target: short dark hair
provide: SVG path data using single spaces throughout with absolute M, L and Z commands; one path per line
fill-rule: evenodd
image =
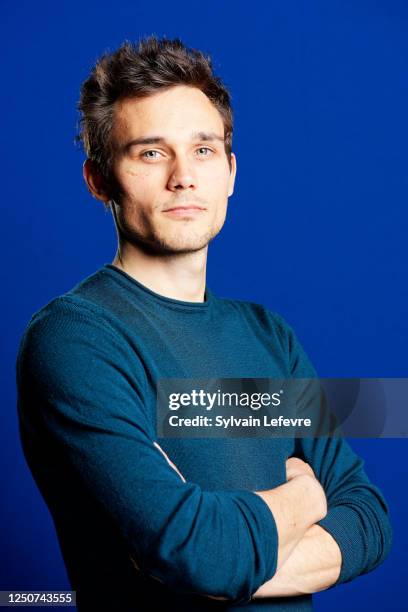
M 187 85 L 197 87 L 207 96 L 221 114 L 224 125 L 225 150 L 231 168 L 231 153 L 233 126 L 233 116 L 230 95 L 220 78 L 213 73 L 211 58 L 198 50 L 186 47 L 179 39 L 158 38 L 153 35 L 140 40 L 137 44 L 126 41 L 114 52 L 102 55 L 81 87 L 78 109 L 81 113 L 77 142 L 81 142 L 88 157 L 97 164 L 102 175 L 109 181 L 114 151 L 111 139 L 111 132 L 113 127 L 115 102 L 122 99 L 146 97 L 162 89 L 178 85 Z

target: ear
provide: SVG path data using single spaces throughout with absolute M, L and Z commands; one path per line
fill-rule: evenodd
M 97 164 L 88 158 L 83 165 L 83 177 L 91 194 L 96 198 L 106 203 L 110 201 L 108 186 L 105 179 L 102 175 Z
M 231 168 L 229 180 L 228 195 L 228 197 L 232 195 L 234 191 L 235 179 L 236 175 L 237 167 L 236 157 L 234 153 L 231 153 Z

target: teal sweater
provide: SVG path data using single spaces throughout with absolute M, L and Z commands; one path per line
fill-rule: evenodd
M 33 315 L 22 338 L 17 363 L 18 409 L 22 447 L 34 478 L 52 514 L 72 589 L 77 591 L 78 610 L 143 610 L 178 611 L 213 610 L 311 610 L 312 596 L 250 600 L 252 594 L 276 572 L 278 544 L 276 524 L 266 502 L 252 491 L 273 488 L 285 482 L 285 460 L 293 454 L 310 463 L 328 498 L 328 514 L 320 523 L 338 542 L 343 558 L 338 584 L 378 567 L 390 550 L 392 535 L 387 505 L 380 491 L 369 481 L 361 460 L 343 438 L 297 438 L 156 439 L 156 382 L 160 377 L 191 378 L 305 377 L 317 375 L 290 326 L 280 316 L 253 302 L 217 298 L 207 286 L 204 303 L 194 303 L 167 298 L 154 292 L 111 264 L 106 264 L 63 295 L 55 298 Z M 185 484 L 152 442 L 157 441 L 187 480 Z M 199 594 L 228 597 L 229 603 L 212 600 Z

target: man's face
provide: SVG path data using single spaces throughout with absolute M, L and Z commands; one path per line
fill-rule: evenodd
M 224 127 L 221 115 L 207 97 L 199 89 L 186 86 L 175 86 L 167 90 L 159 92 L 142 99 L 125 99 L 117 104 L 112 136 L 115 149 L 112 171 L 119 195 L 115 200 L 115 213 L 120 232 L 125 240 L 151 252 L 161 254 L 185 253 L 203 249 L 221 229 L 225 220 L 228 198 L 233 193 L 236 165 L 234 155 L 230 169 L 224 146 Z

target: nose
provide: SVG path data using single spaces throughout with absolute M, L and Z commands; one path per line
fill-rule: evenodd
M 196 175 L 187 157 L 177 156 L 174 161 L 168 180 L 168 188 L 172 191 L 187 189 L 196 189 Z

